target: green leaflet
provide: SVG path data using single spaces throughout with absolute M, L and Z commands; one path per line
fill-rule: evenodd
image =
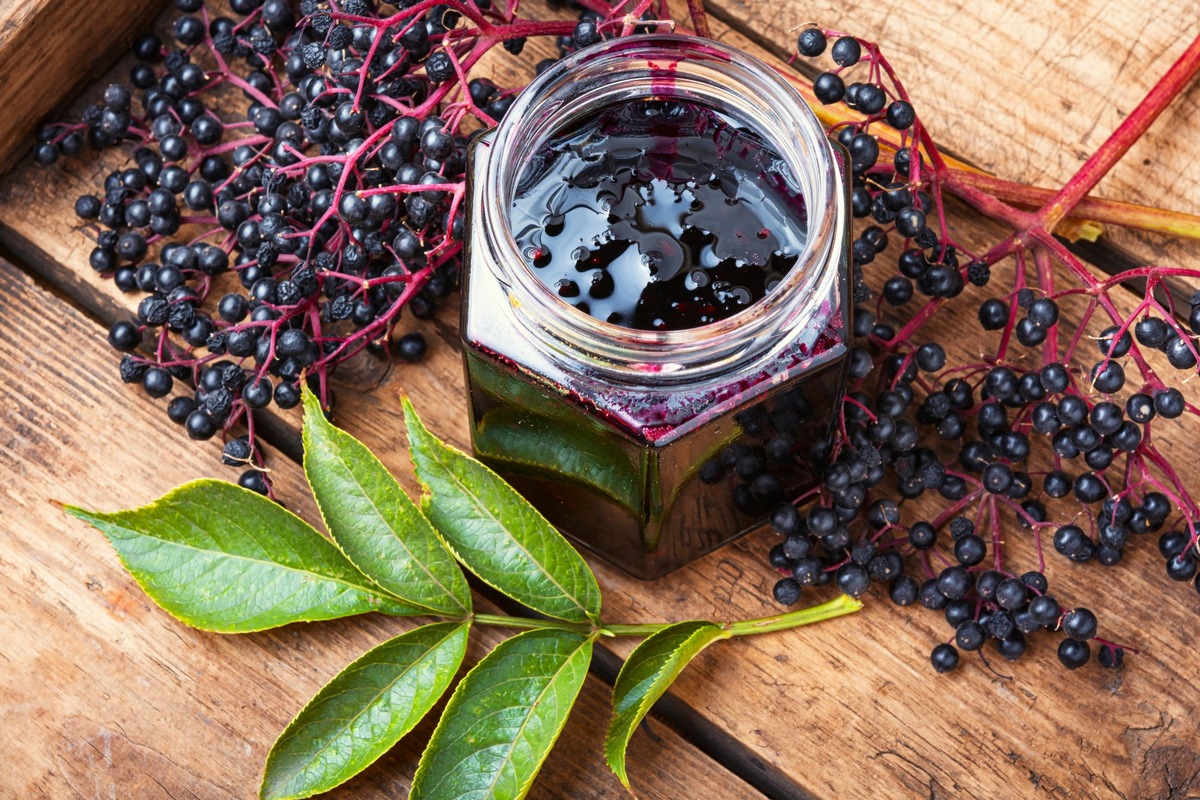
M 601 596 L 595 577 L 581 556 L 534 507 L 485 465 L 436 439 L 424 426 L 406 398 L 403 404 L 416 474 L 431 493 L 425 502 L 425 512 L 457 558 L 482 580 L 520 603 L 545 615 L 573 622 L 599 622 Z
M 519 800 L 527 794 L 541 766 L 560 733 L 586 677 L 592 651 L 592 639 L 578 634 L 553 630 L 533 630 L 504 641 L 470 671 L 455 690 L 420 761 L 409 796 L 411 800 Z
M 406 603 L 445 615 L 460 616 L 471 612 L 471 595 L 462 572 L 430 524 L 381 462 L 358 440 L 327 422 L 317 399 L 305 384 L 303 390 L 305 412 L 303 425 L 304 469 L 330 535 L 349 560 L 377 585 Z
M 464 657 L 470 622 L 428 624 L 385 642 L 364 654 L 325 685 L 283 731 L 268 756 L 260 796 L 264 800 L 307 797 L 332 789 L 367 767 L 394 745 L 422 719 L 448 687 Z
M 103 531 L 125 566 L 151 599 L 182 622 L 201 629 L 229 633 L 257 631 L 299 621 L 316 621 L 375 611 L 399 615 L 424 613 L 376 589 L 332 544 L 301 519 L 264 496 L 222 481 L 206 479 L 184 484 L 143 508 L 110 513 L 92 512 L 69 505 L 63 510 Z
M 632 652 L 620 671 L 613 690 L 614 715 L 605 741 L 605 755 L 609 766 L 628 789 L 629 783 L 626 771 L 626 749 L 636 727 L 692 659 L 712 642 L 731 637 L 730 631 L 711 622 L 690 621 L 672 625 L 647 638 Z

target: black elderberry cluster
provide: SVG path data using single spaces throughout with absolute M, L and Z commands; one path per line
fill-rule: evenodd
M 168 43 L 149 33 L 134 41 L 130 85 L 112 84 L 75 124 L 44 125 L 33 157 L 44 165 L 91 147 L 132 144 L 134 166 L 108 174 L 100 192 L 79 197 L 74 209 L 97 233 L 89 264 L 125 291 L 146 293 L 134 319 L 114 323 L 108 339 L 123 356 L 119 375 L 158 399 L 185 383 L 188 393 L 170 400 L 167 413 L 195 439 L 209 439 L 269 405 L 288 409 L 300 403 L 299 381 L 305 376 L 328 404 L 334 399 L 326 381 L 333 368 L 364 349 L 411 363 L 422 359 L 428 347 L 422 333 L 392 334 L 403 308 L 426 320 L 456 287 L 465 221 L 461 201 L 467 142 L 461 123 L 472 114 L 487 125 L 503 117 L 517 93 L 478 76 L 461 82 L 463 57 L 474 41 L 460 29 L 464 13 L 481 15 L 495 25 L 510 22 L 486 0 L 415 10 L 416 0 L 303 0 L 295 11 L 289 0 L 232 0 L 232 18 L 197 0 L 179 0 Z M 267 492 L 260 449 L 251 425 L 248 436 L 228 439 L 223 462 L 245 468 L 241 484 Z M 602 15 L 571 1 L 580 18 L 572 34 L 558 36 L 559 56 L 601 40 Z M 502 44 L 514 56 L 523 50 L 524 37 L 508 37 Z
M 855 218 L 872 218 L 877 224 L 864 228 L 852 246 L 856 302 L 865 301 L 871 294 L 864 281 L 862 268 L 888 247 L 888 234 L 881 226 L 887 226 L 906 241 L 907 250 L 901 258 L 899 274 L 889 278 L 882 291 L 885 300 L 896 307 L 907 303 L 917 290 L 926 297 L 952 298 L 965 287 L 954 246 L 940 240 L 937 232 L 928 226 L 928 216 L 933 210 L 933 200 L 926 191 L 909 186 L 920 152 L 909 143 L 895 149 L 890 170 L 881 164 L 879 138 L 870 131 L 872 123 L 885 124 L 891 131 L 902 134 L 909 132 L 918 121 L 912 104 L 904 98 L 891 99 L 883 87 L 873 82 L 845 82 L 843 73 L 859 64 L 864 55 L 861 43 L 853 37 L 841 36 L 829 47 L 825 34 L 817 28 L 805 28 L 798 37 L 798 53 L 813 59 L 829 51 L 836 68 L 820 74 L 812 83 L 817 100 L 827 105 L 840 102 L 867 116 L 863 123 L 840 125 L 833 134 L 849 155 L 852 180 L 851 206 Z M 968 271 L 969 280 L 986 283 L 988 272 L 982 261 Z
M 442 83 L 459 80 L 445 43 L 461 15 L 440 5 L 386 27 L 345 17 L 380 19 L 416 5 L 409 1 L 377 7 L 363 0 L 300 3 L 298 17 L 287 0 L 233 0 L 234 17 L 206 14 L 201 0 L 179 0 L 170 43 L 148 33 L 134 41 L 130 85 L 112 84 L 76 124 L 44 126 L 34 156 L 43 165 L 81 150 L 85 140 L 94 147 L 133 143 L 133 166 L 107 175 L 101 192 L 78 197 L 74 209 L 97 233 L 89 264 L 125 291 L 145 293 L 134 320 L 118 321 L 108 339 L 123 354 L 119 375 L 157 399 L 184 384 L 188 393 L 170 400 L 167 413 L 195 439 L 209 439 L 260 408 L 297 406 L 303 374 L 332 402 L 325 380 L 332 367 L 366 348 L 380 355 L 390 338 L 392 356 L 409 363 L 422 359 L 428 346 L 421 332 L 391 336 L 403 307 L 418 319 L 427 319 L 456 287 L 464 219 L 451 188 L 462 185 L 467 140 L 457 127 L 468 102 L 485 118 L 500 119 L 515 94 L 478 77 L 440 103 L 426 102 Z M 259 446 L 252 435 L 228 439 L 224 463 L 246 467 L 242 485 L 266 491 Z M 589 12 L 560 46 L 565 50 L 598 40 L 599 15 Z M 474 8 L 488 14 L 490 2 L 475 0 Z M 509 40 L 508 50 L 519 53 L 523 40 Z M 452 123 L 439 112 L 459 108 Z
M 1195 372 L 1196 344 L 1175 322 L 1149 315 L 1106 329 L 1096 338 L 1100 356 L 1084 371 L 1055 359 L 1001 358 L 973 365 L 947 365 L 947 351 L 936 342 L 914 343 L 915 329 L 900 333 L 876 315 L 907 305 L 917 293 L 938 302 L 959 296 L 967 283 L 987 287 L 992 269 L 985 260 L 968 257 L 960 264 L 956 243 L 927 224 L 933 209 L 930 178 L 915 161 L 923 141 L 912 106 L 879 83 L 845 83 L 845 71 L 863 62 L 878 68 L 876 51 L 849 36 L 830 42 L 821 30 L 809 27 L 798 35 L 797 52 L 813 59 L 828 52 L 836 66 L 813 79 L 814 93 L 823 104 L 843 103 L 866 116 L 862 122 L 835 126 L 832 132 L 850 154 L 853 214 L 868 221 L 851 244 L 855 275 L 854 343 L 848 358 L 849 385 L 842 411 L 843 426 L 822 477 L 818 502 L 803 515 L 790 503 L 781 503 L 771 515 L 772 526 L 785 540 L 770 551 L 770 564 L 785 575 L 774 586 L 775 600 L 788 605 L 798 602 L 804 586 L 834 585 L 855 598 L 881 582 L 894 602 L 942 611 L 954 632 L 954 642 L 937 645 L 931 656 L 936 671 L 947 672 L 958 664 L 960 651 L 977 651 L 990 639 L 1003 657 L 1012 660 L 1025 653 L 1027 637 L 1041 629 L 1062 629 L 1059 660 L 1072 670 L 1089 660 L 1097 619 L 1086 608 L 1062 612 L 1041 572 L 1009 573 L 993 542 L 1002 540 L 1000 510 L 1029 533 L 1045 534 L 1055 551 L 1071 561 L 1116 565 L 1134 538 L 1164 529 L 1173 511 L 1167 495 L 1146 484 L 1127 485 L 1109 466 L 1138 452 L 1154 417 L 1177 418 L 1188 408 L 1180 391 L 1153 380 L 1121 401 L 1127 383 L 1123 363 L 1133 344 L 1162 351 L 1172 367 Z M 1035 354 L 1057 328 L 1061 312 L 1055 298 L 1024 288 L 982 301 L 977 317 L 984 332 L 1001 331 Z M 1159 540 L 1170 578 L 1194 580 L 1200 555 L 1190 532 L 1169 531 Z M 862 269 L 886 251 L 891 237 L 903 240 L 895 271 L 882 278 L 875 306 Z M 927 493 L 936 493 L 946 511 L 936 520 L 901 521 L 901 506 Z M 1081 512 L 1063 526 L 1050 523 L 1046 500 L 1072 498 Z M 1037 438 L 1047 439 L 1055 468 L 1041 473 L 1028 466 Z M 1121 666 L 1124 648 L 1098 639 L 1102 666 Z M 891 165 L 879 162 L 878 125 L 895 153 Z M 1189 326 L 1200 334 L 1200 292 L 1192 303 Z M 976 507 L 990 532 L 982 535 L 964 512 Z M 952 536 L 936 550 L 940 528 L 948 528 Z

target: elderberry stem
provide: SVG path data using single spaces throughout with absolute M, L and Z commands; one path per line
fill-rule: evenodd
M 1200 216 L 1119 201 L 1087 196 L 1079 201 L 1068 219 L 1080 221 L 1086 220 L 1200 240 Z M 975 188 L 1003 202 L 1028 210 L 1036 209 L 1046 204 L 1055 194 L 1054 190 L 1002 179 L 975 171 L 950 167 L 954 179 L 948 188 L 963 186 Z
M 712 38 L 708 23 L 707 16 L 703 6 L 703 0 L 687 0 L 687 4 L 694 31 L 699 36 L 705 38 Z
M 819 605 L 768 617 L 737 622 L 728 623 L 724 626 L 734 636 L 743 636 L 759 634 L 789 629 L 819 622 L 851 614 L 861 609 L 863 605 L 861 601 L 847 595 L 841 596 Z
M 1074 210 L 1079 203 L 1142 136 L 1165 109 L 1200 70 L 1200 37 L 1197 37 L 1140 103 L 1052 199 L 1042 207 L 1039 216 L 1046 230 L 1052 230 L 1062 218 Z
M 475 614 L 471 619 L 478 624 L 521 629 L 526 630 L 563 630 L 584 633 L 590 633 L 594 631 L 594 626 L 589 623 L 574 623 L 556 620 L 543 620 L 531 618 L 484 614 Z
M 767 617 L 741 621 L 721 623 L 721 627 L 729 631 L 732 636 L 744 636 L 791 629 L 847 615 L 862 608 L 862 602 L 844 594 L 835 599 L 819 605 Z M 598 629 L 589 623 L 579 623 L 485 614 L 475 614 L 470 619 L 479 624 L 530 630 L 539 629 L 563 630 L 590 634 L 598 631 L 601 635 L 640 637 L 651 636 L 669 627 L 675 623 L 621 624 L 603 625 Z

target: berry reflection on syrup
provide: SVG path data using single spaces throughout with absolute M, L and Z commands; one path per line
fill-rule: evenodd
M 627 327 L 649 330 L 679 330 L 713 323 L 746 309 L 772 290 L 797 261 L 807 236 L 804 200 L 783 159 L 766 142 L 710 108 L 694 103 L 637 99 L 611 107 L 553 135 L 532 157 L 521 177 L 513 203 L 511 222 L 517 244 L 539 279 L 569 303 L 596 318 Z

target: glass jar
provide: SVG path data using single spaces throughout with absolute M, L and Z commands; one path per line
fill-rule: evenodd
M 825 457 L 845 382 L 849 329 L 849 216 L 844 152 L 830 142 L 816 117 L 790 85 L 766 64 L 717 42 L 675 35 L 646 35 L 603 42 L 562 59 L 525 89 L 498 126 L 472 143 L 462 333 L 474 450 L 575 541 L 641 579 L 660 577 L 759 525 L 776 504 L 792 500 L 813 485 Z M 714 109 L 760 136 L 776 150 L 802 192 L 807 212 L 807 238 L 796 262 L 775 287 L 743 311 L 709 324 L 674 330 L 643 330 L 607 323 L 569 305 L 535 275 L 509 228 L 517 183 L 540 145 L 598 109 L 642 99 L 683 101 Z

